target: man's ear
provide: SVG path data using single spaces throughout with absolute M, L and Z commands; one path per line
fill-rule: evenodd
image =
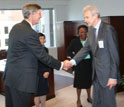
M 94 14 L 95 18 L 98 18 L 98 14 Z

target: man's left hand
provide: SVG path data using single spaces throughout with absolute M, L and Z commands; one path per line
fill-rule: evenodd
M 109 87 L 110 91 L 112 87 L 115 86 L 116 86 L 117 82 L 117 80 L 115 79 L 110 78 L 108 81 L 107 86 Z

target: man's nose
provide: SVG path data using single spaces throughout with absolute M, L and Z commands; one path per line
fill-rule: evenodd
M 86 18 L 85 20 L 84 18 L 84 22 L 87 22 Z

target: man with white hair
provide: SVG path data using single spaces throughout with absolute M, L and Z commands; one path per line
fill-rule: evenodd
M 95 107 L 116 107 L 115 94 L 115 87 L 120 77 L 119 68 L 119 60 L 118 45 L 117 34 L 114 28 L 110 25 L 101 21 L 100 14 L 98 10 L 95 6 L 85 6 L 83 10 L 84 18 L 84 22 L 89 26 L 88 39 L 85 45 L 74 57 L 71 61 L 72 65 L 77 65 L 88 53 L 90 51 L 92 52 L 93 64 L 93 74 L 92 78 L 93 82 L 93 102 L 92 106 Z

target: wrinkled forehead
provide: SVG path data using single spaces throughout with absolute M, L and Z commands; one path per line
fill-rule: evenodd
M 92 16 L 92 15 L 91 11 L 86 11 L 83 13 L 84 17 L 85 18 L 86 18 L 90 16 Z

